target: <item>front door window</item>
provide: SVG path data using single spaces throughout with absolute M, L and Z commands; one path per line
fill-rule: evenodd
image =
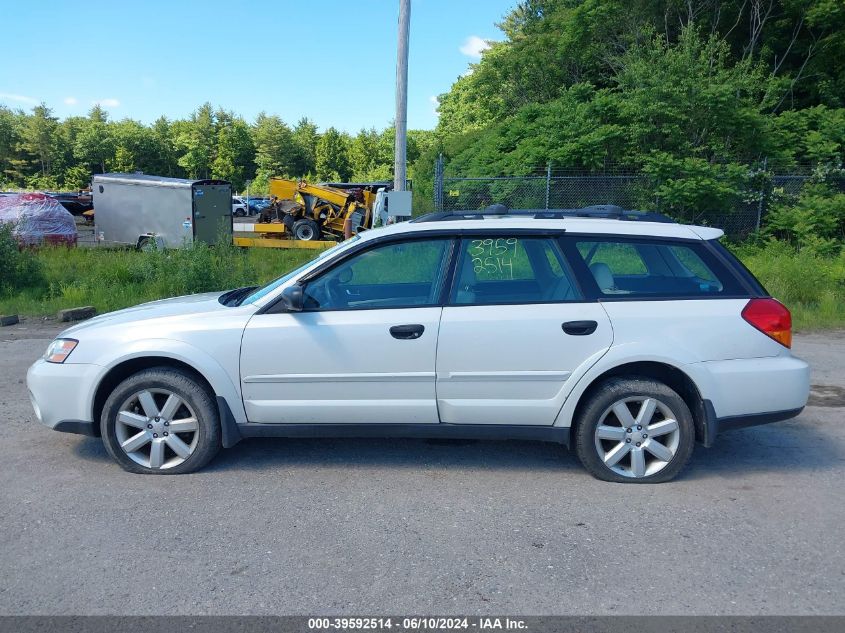
M 428 239 L 386 244 L 374 247 L 356 255 L 336 266 L 315 280 L 307 284 L 304 291 L 306 311 L 316 311 L 419 307 L 439 305 L 451 239 Z

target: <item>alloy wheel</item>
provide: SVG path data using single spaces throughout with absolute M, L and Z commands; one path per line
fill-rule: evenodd
M 595 447 L 603 464 L 619 475 L 630 478 L 641 478 L 653 475 L 664 469 L 674 457 L 680 444 L 680 430 L 676 415 L 665 403 L 654 397 L 640 396 L 618 400 L 605 410 L 595 430 Z
M 165 389 L 145 389 L 132 395 L 120 406 L 115 425 L 115 434 L 119 445 L 129 458 L 141 466 L 155 470 L 162 470 L 178 466 L 192 455 L 197 446 L 199 438 L 199 427 L 195 412 L 183 398 Z

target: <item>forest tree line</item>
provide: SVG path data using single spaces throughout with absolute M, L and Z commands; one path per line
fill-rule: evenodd
M 805 173 L 813 175 L 797 197 L 772 192 L 765 225 L 769 234 L 824 253 L 838 251 L 845 239 L 845 3 L 840 0 L 522 0 L 500 22 L 505 38 L 494 43 L 438 100 L 439 121 L 435 130 L 410 132 L 408 153 L 417 209 L 430 207 L 435 160 L 443 153 L 449 175 L 500 176 L 532 174 L 547 167 L 593 172 L 625 169 L 650 177 L 650 201 L 658 201 L 662 210 L 689 218 L 694 211 L 727 210 L 748 202 L 749 193 L 764 191 L 771 173 Z M 92 173 L 104 171 L 141 171 L 169 176 L 225 178 L 240 191 L 248 178 L 261 191 L 270 176 L 306 177 L 321 180 L 378 180 L 392 178 L 393 129 L 369 129 L 352 136 L 331 127 L 322 132 L 306 117 L 293 124 L 263 113 L 250 123 L 236 114 L 204 104 L 185 120 L 161 118 L 148 126 L 128 119 L 113 121 L 97 106 L 86 116 L 57 120 L 44 104 L 25 112 L 0 107 L 0 184 L 15 187 L 71 189 L 86 185 Z
M 128 118 L 113 121 L 102 107 L 94 106 L 87 115 L 57 119 L 46 104 L 37 105 L 28 112 L 0 106 L 0 187 L 51 190 L 74 190 L 88 186 L 92 174 L 111 172 L 140 172 L 172 177 L 225 179 L 231 181 L 236 191 L 243 191 L 247 180 L 253 181 L 252 191 L 266 191 L 268 177 L 279 176 L 327 181 L 367 181 L 392 179 L 394 132 L 392 127 L 381 130 L 363 129 L 354 136 L 331 127 L 322 132 L 306 117 L 291 126 L 278 116 L 262 113 L 251 123 L 234 113 L 205 103 L 185 119 L 170 120 L 163 116 L 148 126 Z M 407 156 L 412 165 L 433 141 L 433 132 L 410 131 Z

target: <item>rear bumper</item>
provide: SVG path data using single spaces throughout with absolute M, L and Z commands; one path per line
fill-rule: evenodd
M 709 448 L 714 444 L 716 436 L 722 432 L 737 429 L 777 422 L 797 417 L 803 410 L 803 406 L 795 409 L 717 418 L 711 400 L 704 400 L 705 424 L 702 439 L 704 446 Z
M 701 362 L 683 366 L 696 384 L 702 397 L 711 401 L 714 408 L 715 417 L 719 419 L 743 418 L 747 416 L 766 415 L 776 415 L 780 412 L 799 410 L 806 405 L 810 388 L 810 369 L 807 362 L 789 355 L 772 357 Z

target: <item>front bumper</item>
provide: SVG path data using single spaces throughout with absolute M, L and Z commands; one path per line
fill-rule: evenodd
M 96 436 L 97 426 L 92 418 L 94 386 L 102 369 L 99 365 L 67 363 L 60 364 L 52 363 L 39 359 L 27 371 L 27 386 L 36 416 L 41 423 L 55 430 Z

